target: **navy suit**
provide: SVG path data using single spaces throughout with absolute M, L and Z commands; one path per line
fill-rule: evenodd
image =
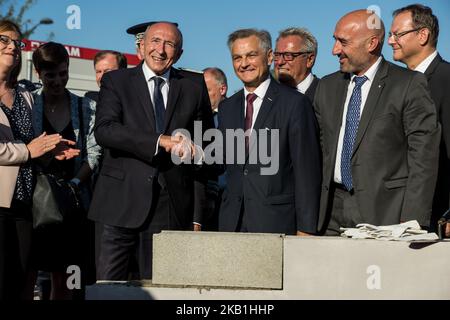
M 219 231 L 240 231 L 240 223 L 245 224 L 247 232 L 296 234 L 297 230 L 305 232 L 315 233 L 317 229 L 321 179 L 320 152 L 318 137 L 318 128 L 311 104 L 306 96 L 289 87 L 282 85 L 272 79 L 253 127 L 256 132 L 261 129 L 267 133 L 270 149 L 272 153 L 279 149 L 279 169 L 274 175 L 262 175 L 260 170 L 268 165 L 263 165 L 259 158 L 256 164 L 251 164 L 247 156 L 245 164 L 236 164 L 236 150 L 232 159 L 229 152 L 225 153 L 226 163 L 234 162 L 226 165 L 226 176 L 227 184 L 223 197 L 219 218 Z M 224 101 L 219 106 L 219 127 L 224 137 L 226 137 L 225 129 L 244 129 L 244 89 Z M 279 140 L 272 146 L 269 139 L 274 129 L 279 129 Z M 256 152 L 256 143 L 250 143 L 249 152 L 251 158 L 252 152 Z

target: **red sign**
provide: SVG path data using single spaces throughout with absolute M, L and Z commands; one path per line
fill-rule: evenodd
M 80 59 L 93 60 L 95 56 L 100 50 L 80 47 L 68 45 L 64 45 L 68 53 L 71 58 L 76 58 Z M 24 39 L 23 42 L 27 45 L 22 51 L 33 51 L 46 42 Z M 136 55 L 130 54 L 124 54 L 126 57 L 129 65 L 137 65 L 141 62 Z

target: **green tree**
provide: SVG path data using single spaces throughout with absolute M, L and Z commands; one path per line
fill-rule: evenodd
M 0 0 L 0 19 L 7 19 L 12 21 L 18 25 L 21 29 L 23 33 L 24 38 L 29 38 L 40 25 L 48 24 L 52 24 L 54 22 L 48 18 L 44 18 L 40 20 L 40 22 L 34 24 L 32 20 L 28 18 L 24 18 L 26 13 L 32 6 L 36 4 L 37 0 L 25 0 L 17 11 L 18 6 L 16 0 Z M 50 40 L 55 35 L 51 32 L 48 36 Z

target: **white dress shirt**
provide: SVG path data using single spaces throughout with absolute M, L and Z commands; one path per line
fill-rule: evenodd
M 356 75 L 352 75 L 351 80 L 348 86 L 346 99 L 345 101 L 344 108 L 339 136 L 334 173 L 334 182 L 338 183 L 342 183 L 341 170 L 341 159 L 343 146 L 343 142 L 345 133 L 346 119 L 348 108 L 348 106 L 355 84 L 353 80 Z M 375 76 L 379 68 L 382 59 L 380 56 L 377 61 L 366 71 L 365 76 L 369 79 L 361 86 L 361 96 L 360 119 L 363 112 L 366 101 L 372 84 Z
M 414 70 L 419 72 L 424 73 L 437 55 L 437 50 L 435 50 L 435 51 L 420 63 Z
M 312 73 L 309 73 L 307 77 L 297 85 L 297 91 L 298 91 L 303 94 L 305 94 L 305 93 L 308 89 L 314 80 L 314 77 Z
M 154 80 L 151 79 L 156 76 L 157 76 L 147 65 L 144 61 L 142 67 L 145 78 L 147 82 L 149 93 L 153 104 L 154 104 L 153 97 L 154 94 L 155 84 Z M 170 68 L 167 72 L 160 76 L 158 76 L 164 80 L 164 84 L 162 85 L 161 90 L 164 102 L 164 107 L 167 108 L 167 104 L 170 82 Z
M 255 92 L 249 92 L 244 86 L 244 98 L 245 96 L 244 105 L 244 117 L 245 119 L 247 108 L 247 95 L 252 93 L 256 94 L 257 98 L 254 100 L 253 105 L 253 109 L 252 124 L 251 129 L 253 129 L 254 124 L 256 120 L 263 101 L 271 81 L 270 77 L 268 77 L 265 81 L 260 84 L 254 91 Z
M 154 80 L 151 79 L 157 75 L 149 68 L 145 62 L 142 65 L 142 67 L 145 79 L 146 79 L 149 92 L 151 100 L 154 106 L 154 96 L 155 84 Z M 169 76 L 170 78 L 170 68 L 167 72 L 160 76 L 159 77 L 163 79 L 164 83 L 161 87 L 161 91 L 163 98 L 164 103 L 164 107 L 166 110 L 167 106 L 170 81 Z M 160 135 L 157 141 L 157 143 L 155 147 L 155 156 L 158 152 L 159 146 L 161 135 Z

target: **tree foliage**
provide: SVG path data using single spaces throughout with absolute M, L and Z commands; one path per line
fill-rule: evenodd
M 22 5 L 18 9 L 17 0 L 0 0 L 0 19 L 7 19 L 15 23 L 19 26 L 23 33 L 24 38 L 29 38 L 40 24 L 39 23 L 35 23 L 30 19 L 25 17 L 25 15 L 30 8 L 37 3 L 37 0 L 25 0 Z

